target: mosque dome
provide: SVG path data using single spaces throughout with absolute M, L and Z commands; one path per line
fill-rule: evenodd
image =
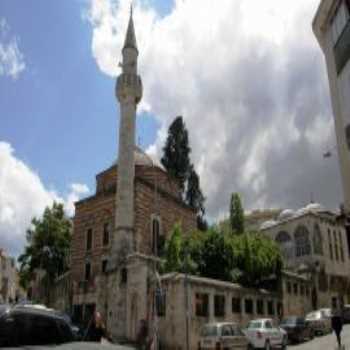
M 321 211 L 324 210 L 323 206 L 321 204 L 317 203 L 311 203 L 306 206 L 296 211 L 295 215 L 298 216 L 304 215 L 308 213 L 316 213 Z
M 282 211 L 278 217 L 279 222 L 280 221 L 288 219 L 294 216 L 295 214 L 296 213 L 292 210 L 290 209 L 286 209 Z
M 309 204 L 305 207 L 306 211 L 311 212 L 318 212 L 323 210 L 323 208 L 321 204 L 317 203 L 311 203 Z
M 135 165 L 146 166 L 153 166 L 154 164 L 154 163 L 151 157 L 145 153 L 142 149 L 136 146 L 135 145 L 134 153 Z
M 139 147 L 135 145 L 134 150 L 134 159 L 135 165 L 140 166 L 147 166 L 151 167 L 153 166 L 157 166 L 163 168 L 155 161 Z M 118 164 L 118 160 L 117 160 L 112 164 L 114 165 Z
M 277 221 L 273 220 L 270 220 L 263 222 L 260 227 L 260 230 L 262 230 L 270 228 L 276 225 L 277 223 Z

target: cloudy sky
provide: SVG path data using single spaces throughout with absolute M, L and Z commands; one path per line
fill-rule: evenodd
M 151 154 L 159 157 L 168 126 L 176 115 L 182 115 L 189 130 L 193 161 L 201 177 L 202 187 L 207 198 L 206 207 L 210 220 L 226 216 L 230 193 L 236 191 L 241 193 L 246 209 L 263 208 L 298 208 L 309 202 L 311 197 L 333 210 L 342 200 L 333 123 L 324 61 L 310 27 L 319 0 L 219 0 L 134 0 L 134 17 L 139 50 L 139 65 L 144 85 L 144 96 L 138 112 L 137 138 L 141 146 Z M 43 0 L 27 1 L 25 6 L 21 0 L 1 0 L 0 8 L 0 245 L 17 255 L 23 247 L 25 230 L 33 216 L 41 214 L 45 206 L 56 200 L 65 203 L 67 214 L 74 215 L 74 200 L 93 193 L 96 173 L 109 166 L 116 157 L 119 119 L 119 112 L 114 96 L 115 77 L 119 74 L 118 64 L 128 18 L 130 0 L 69 0 L 50 2 Z M 333 157 L 324 160 L 323 153 L 332 148 Z

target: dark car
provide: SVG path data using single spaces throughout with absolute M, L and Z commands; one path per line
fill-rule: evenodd
M 74 341 L 74 336 L 70 327 L 63 317 L 60 316 L 56 313 L 49 310 L 34 308 L 27 306 L 25 307 L 16 307 L 9 310 L 0 316 L 0 347 L 17 347 L 30 346 L 55 345 L 67 343 Z
M 300 342 L 304 341 L 306 339 L 312 339 L 314 336 L 314 332 L 312 328 L 305 320 L 303 317 L 290 317 L 283 319 L 280 325 L 280 327 L 284 329 L 287 333 L 289 341 Z

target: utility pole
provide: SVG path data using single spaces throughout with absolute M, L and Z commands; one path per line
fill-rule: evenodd
M 190 317 L 189 302 L 188 283 L 188 244 L 186 241 L 185 252 L 185 277 L 184 281 L 185 293 L 185 302 L 186 322 L 186 350 L 190 350 L 189 337 L 189 315 Z

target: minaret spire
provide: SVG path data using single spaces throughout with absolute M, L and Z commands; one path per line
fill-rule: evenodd
M 137 45 L 135 32 L 133 18 L 133 6 L 131 2 L 130 9 L 130 15 L 129 20 L 126 37 L 124 43 L 123 50 L 126 48 L 134 48 L 134 49 L 138 50 Z
M 130 16 L 124 46 L 122 50 L 122 73 L 118 78 L 116 84 L 116 96 L 120 106 L 119 143 L 118 154 L 117 177 L 116 209 L 115 218 L 115 230 L 112 249 L 112 259 L 110 268 L 113 269 L 120 267 L 127 255 L 135 251 L 134 212 L 134 189 L 135 167 L 134 155 L 135 147 L 136 113 L 137 105 L 141 99 L 142 95 L 142 82 L 140 77 L 137 72 L 137 64 L 138 52 L 134 27 L 132 11 L 131 7 Z

